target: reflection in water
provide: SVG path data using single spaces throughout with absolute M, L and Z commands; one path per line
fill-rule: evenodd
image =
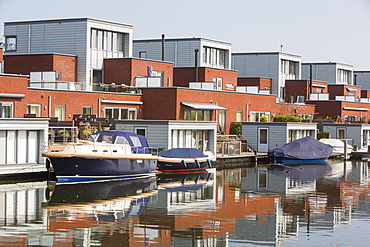
M 291 167 L 281 166 L 274 166 L 213 171 L 209 173 L 181 174 L 161 174 L 151 178 L 83 184 L 54 184 L 45 182 L 8 184 L 0 184 L 0 245 L 15 246 L 159 246 L 244 246 L 253 245 L 278 246 L 327 245 L 332 246 L 343 245 L 360 246 L 370 240 L 368 226 L 370 209 L 368 162 L 347 161 L 331 161 L 327 164 L 315 165 L 303 165 Z

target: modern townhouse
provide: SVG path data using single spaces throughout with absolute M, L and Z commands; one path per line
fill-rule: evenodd
M 292 79 L 301 79 L 301 56 L 280 52 L 241 52 L 239 53 L 232 53 L 232 69 L 237 70 L 238 72 L 238 77 L 260 77 L 271 78 L 271 93 L 277 96 L 279 102 L 286 102 L 285 84 L 285 80 Z
M 302 63 L 302 68 L 301 79 L 310 79 L 320 81 L 325 81 L 329 84 L 340 84 L 353 85 L 353 66 L 347 64 L 335 62 L 322 62 L 320 63 Z
M 82 83 L 84 89 L 89 90 L 93 90 L 93 85 L 103 81 L 103 62 L 104 58 L 132 57 L 132 40 L 133 26 L 125 24 L 100 20 L 89 18 L 72 18 L 70 19 L 60 19 L 4 22 L 5 48 L 5 55 L 45 54 L 56 53 L 74 55 L 78 57 L 77 62 L 77 82 Z M 5 72 L 7 72 L 7 65 L 5 65 Z

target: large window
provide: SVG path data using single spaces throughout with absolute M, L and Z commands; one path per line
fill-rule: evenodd
M 40 104 L 28 104 L 27 107 L 27 113 L 30 114 L 34 114 L 37 116 L 35 117 L 40 117 L 41 115 L 41 108 Z
M 226 53 L 226 51 L 221 49 L 213 48 L 204 46 L 203 49 L 203 61 L 205 64 L 210 66 L 223 68 L 225 67 L 225 63 L 226 57 L 225 59 Z
M 65 121 L 65 105 L 56 105 L 55 108 L 55 117 L 57 117 L 59 121 Z
M 106 108 L 105 109 L 105 117 L 108 118 L 112 118 L 120 120 L 131 120 L 136 119 L 136 108 L 132 108 L 116 107 L 108 107 Z
M 17 45 L 17 38 L 14 36 L 8 36 L 7 38 L 6 36 L 5 45 L 5 50 L 8 51 L 16 51 Z
M 242 122 L 242 119 L 243 111 L 236 111 L 236 122 Z
M 289 130 L 288 142 L 291 142 L 298 139 L 308 136 L 314 136 L 315 132 L 314 130 Z
M 196 148 L 200 149 L 204 151 L 209 151 L 210 149 L 209 145 L 210 131 L 208 130 L 172 130 L 172 139 L 171 148 Z
M 202 121 L 210 121 L 210 110 L 199 110 L 191 109 L 188 109 L 184 110 L 184 120 Z
M 13 118 L 13 102 L 0 102 L 0 118 Z
M 351 72 L 347 70 L 339 69 L 337 71 L 337 82 L 341 84 L 350 84 L 350 82 Z
M 125 34 L 108 31 L 99 30 L 95 29 L 91 29 L 91 48 L 93 49 L 110 51 L 123 52 L 124 50 L 124 42 Z
M 298 74 L 298 68 L 299 64 L 298 62 L 286 60 L 282 59 L 281 62 L 281 73 L 285 75 L 287 79 L 296 79 L 296 77 Z
M 253 122 L 264 122 L 266 119 L 268 123 L 270 120 L 270 112 L 263 112 L 251 111 L 250 114 L 250 121 Z
M 346 121 L 350 121 L 348 122 L 353 121 L 358 121 L 358 116 L 354 115 L 346 115 L 345 117 Z

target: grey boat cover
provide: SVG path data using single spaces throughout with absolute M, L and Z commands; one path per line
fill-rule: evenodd
M 283 145 L 281 148 L 277 148 L 272 150 L 268 152 L 269 157 L 274 158 L 299 159 L 302 160 L 327 159 L 331 155 L 333 148 L 329 145 L 318 141 L 310 136 L 305 137 Z
M 158 154 L 158 156 L 172 158 L 201 158 L 208 157 L 202 150 L 194 148 L 174 148 L 167 151 Z

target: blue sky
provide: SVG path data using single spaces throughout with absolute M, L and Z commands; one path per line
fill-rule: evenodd
M 353 65 L 355 70 L 370 70 L 370 0 L 229 0 L 225 1 L 217 0 L 159 0 L 155 1 L 143 0 L 49 0 L 0 0 L 0 35 L 3 36 L 3 22 L 9 21 L 88 17 L 134 25 L 134 39 L 160 38 L 163 32 L 167 38 L 194 37 L 203 37 L 232 43 L 233 52 L 279 51 L 282 43 L 284 52 L 302 56 L 302 62 L 338 62 Z

